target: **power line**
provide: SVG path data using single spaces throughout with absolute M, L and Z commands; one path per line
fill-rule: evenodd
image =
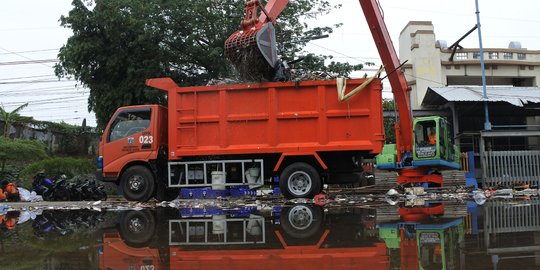
M 26 60 L 18 61 L 4 62 L 0 62 L 0 66 L 16 65 L 31 64 L 41 64 L 46 63 L 57 62 L 60 60 L 56 59 L 43 59 L 41 60 Z M 48 67 L 50 67 L 49 65 Z
M 62 27 L 57 26 L 55 27 L 35 27 L 29 28 L 31 27 L 25 28 L 8 28 L 0 29 L 0 31 L 20 31 L 37 30 L 47 30 L 58 29 Z
M 310 43 L 310 44 L 323 49 L 339 54 L 347 58 L 354 59 L 352 60 L 357 60 L 364 63 L 370 62 L 361 59 L 349 56 L 340 52 L 334 50 L 317 44 L 313 42 Z
M 3 97 L 11 97 L 30 96 L 28 95 L 35 96 L 46 96 L 61 95 L 72 94 L 75 92 L 72 90 L 51 90 L 53 91 L 49 91 L 37 93 L 30 93 L 32 94 L 26 93 L 18 93 L 2 94 Z
M 47 99 L 31 101 L 17 102 L 10 102 L 4 103 L 4 105 L 11 106 L 19 106 L 23 104 L 28 103 L 32 105 L 43 104 L 53 103 L 57 103 L 60 101 L 64 102 L 67 101 L 72 101 L 84 99 L 88 99 L 87 98 L 86 96 L 80 96 L 79 95 L 75 96 L 59 97 L 55 98 Z
M 32 59 L 23 55 L 19 53 L 8 50 L 4 48 L 0 47 L 1 50 L 14 54 L 31 61 L 35 61 L 35 59 Z M 40 63 L 43 65 L 47 67 L 53 68 L 52 67 L 52 66 L 47 65 L 44 63 Z
M 0 53 L 0 55 L 7 55 L 14 54 L 31 53 L 40 52 L 53 51 L 57 51 L 61 48 L 57 48 L 55 49 L 48 49 L 32 50 L 24 51 L 12 52 L 4 53 Z
M 11 80 L 28 79 L 34 78 L 51 77 L 55 76 L 54 74 L 50 74 L 48 75 L 42 75 L 28 76 L 20 77 L 4 78 L 0 78 L 0 81 Z
M 8 89 L 0 90 L 0 93 L 29 93 L 37 91 L 55 91 L 62 90 L 77 89 L 78 91 L 78 88 L 74 88 L 73 86 L 60 86 L 58 87 L 54 87 L 34 88 L 26 89 L 14 90 Z
M 438 81 L 433 80 L 417 76 L 413 75 L 409 73 L 404 73 L 404 74 L 416 79 L 419 79 L 430 82 L 443 86 L 447 86 L 446 85 Z
M 73 82 L 77 80 L 68 79 L 64 80 L 59 80 L 53 79 L 55 80 L 38 80 L 20 81 L 16 81 L 0 82 L 0 84 L 6 84 L 4 85 L 13 84 L 27 84 L 42 83 L 61 82 Z
M 55 107 L 44 107 L 42 106 L 52 105 L 54 104 L 45 104 L 41 105 L 35 105 L 40 107 L 40 109 L 30 109 L 32 110 L 25 109 L 24 112 L 33 112 L 45 110 L 53 110 L 51 111 L 58 110 L 62 110 L 66 109 L 75 108 L 80 109 L 81 107 L 81 105 L 80 104 L 76 104 L 69 106 L 58 106 L 55 104 L 54 103 Z M 86 112 L 86 108 L 84 108 L 85 110 Z

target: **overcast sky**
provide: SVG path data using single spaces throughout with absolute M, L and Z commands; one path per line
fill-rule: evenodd
M 90 125 L 95 125 L 95 116 L 87 111 L 88 90 L 77 86 L 77 82 L 64 79 L 60 81 L 54 76 L 53 67 L 59 49 L 71 34 L 71 30 L 61 28 L 58 21 L 61 15 L 66 15 L 71 8 L 71 0 L 1 0 L 0 5 L 0 101 L 9 112 L 26 101 L 31 104 L 21 113 L 42 120 L 80 124 L 85 117 Z M 387 0 L 380 0 L 387 25 L 397 50 L 399 33 L 410 20 L 433 21 L 436 39 L 445 40 L 451 45 L 476 24 L 475 0 L 409 0 L 405 1 Z M 540 1 L 528 0 L 507 1 L 497 0 L 479 0 L 484 48 L 507 48 L 510 41 L 520 41 L 524 48 L 540 50 L 540 20 L 538 16 Z M 365 62 L 374 62 L 379 64 L 378 55 L 357 0 L 331 0 L 330 3 L 343 3 L 343 8 L 323 17 L 310 24 L 326 24 L 341 23 L 345 24 L 327 39 L 314 41 L 306 49 L 311 52 L 331 54 L 339 61 L 347 61 L 353 64 Z M 479 43 L 476 31 L 460 44 L 467 48 L 477 48 Z

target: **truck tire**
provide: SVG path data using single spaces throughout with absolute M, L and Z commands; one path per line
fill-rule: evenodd
M 320 192 L 322 185 L 320 176 L 317 170 L 307 163 L 297 162 L 286 167 L 280 175 L 280 189 L 285 198 L 289 199 L 296 198 L 312 198 Z
M 143 166 L 132 166 L 126 170 L 123 174 L 121 178 L 121 184 L 125 198 L 130 201 L 147 201 L 153 196 L 155 188 L 155 182 L 154 177 L 151 171 L 147 168 Z
M 310 239 L 321 231 L 323 219 L 323 212 L 321 207 L 315 205 L 303 204 L 298 204 L 293 206 L 283 208 L 280 219 L 281 227 L 286 234 L 286 235 L 296 239 Z
M 156 219 L 152 212 L 148 209 L 144 209 L 139 211 L 133 210 L 128 211 L 123 213 L 124 214 L 120 220 L 119 229 L 120 234 L 124 242 L 129 246 L 135 248 L 145 247 L 149 245 L 156 232 Z

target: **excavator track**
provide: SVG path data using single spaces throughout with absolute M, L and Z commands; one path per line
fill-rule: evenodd
M 466 182 L 465 171 L 453 170 L 446 170 L 441 172 L 443 179 L 444 187 L 452 187 L 465 186 Z M 396 186 L 398 182 L 397 180 L 398 176 L 396 172 L 393 171 L 375 170 L 374 174 L 375 178 L 375 186 L 382 188 L 385 187 L 391 188 Z

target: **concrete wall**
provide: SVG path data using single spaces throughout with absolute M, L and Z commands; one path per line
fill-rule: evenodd
M 43 142 L 47 147 L 48 152 L 52 154 L 66 154 L 62 148 L 62 141 L 66 138 L 66 134 L 55 132 L 45 129 L 40 129 L 27 124 L 10 126 L 8 130 L 8 137 L 13 138 L 36 140 Z M 76 137 L 76 142 L 71 144 L 78 149 L 68 149 L 70 153 L 75 153 L 75 155 L 84 156 L 93 156 L 97 155 L 100 137 L 95 132 L 86 132 Z M 0 131 L 3 131 L 5 123 L 0 119 Z
M 441 55 L 440 50 L 435 38 L 434 28 L 431 22 L 421 21 L 410 21 L 400 34 L 399 43 L 399 57 L 402 62 L 408 60 L 407 64 L 404 67 L 407 80 L 411 86 L 412 90 L 411 95 L 411 100 L 413 109 L 419 108 L 429 86 L 433 86 L 435 82 L 440 82 L 439 87 L 444 80 L 441 73 Z

